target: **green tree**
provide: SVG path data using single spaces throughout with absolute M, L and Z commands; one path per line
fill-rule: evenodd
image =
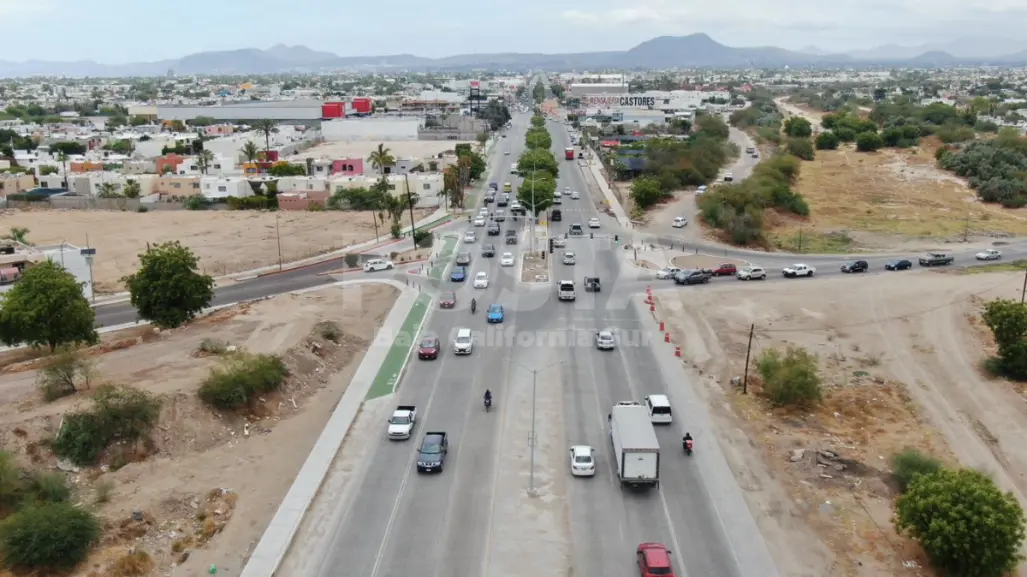
M 730 132 L 728 125 L 717 115 L 708 114 L 696 118 L 696 126 L 701 134 L 715 139 L 724 140 L 728 139 Z
M 517 198 L 524 207 L 533 213 L 536 217 L 551 206 L 552 207 L 557 185 L 556 180 L 547 172 L 539 171 L 525 173 L 522 183 L 517 190 Z
M 812 124 L 806 119 L 799 116 L 794 116 L 785 120 L 783 127 L 785 133 L 789 136 L 796 138 L 809 138 L 812 134 Z
M 265 152 L 270 153 L 270 139 L 272 135 L 278 132 L 277 124 L 272 120 L 266 119 L 262 119 L 255 122 L 254 127 L 256 131 L 264 136 L 265 140 Z M 265 156 L 265 159 L 269 159 L 269 156 Z
M 864 132 L 856 135 L 856 145 L 857 151 L 864 152 L 873 152 L 879 150 L 883 145 L 882 138 L 875 132 Z
M 840 143 L 838 136 L 833 131 L 826 131 L 817 135 L 815 142 L 816 149 L 821 150 L 836 150 Z
M 101 536 L 101 524 L 91 511 L 67 503 L 41 503 L 27 506 L 0 524 L 0 554 L 6 567 L 13 569 L 70 569 L 85 559 L 91 547 Z
M 646 177 L 641 177 L 636 179 L 632 182 L 630 195 L 635 205 L 644 210 L 665 199 L 670 197 L 670 194 L 662 188 L 660 182 L 656 178 Z
M 900 491 L 905 492 L 913 480 L 919 475 L 928 475 L 936 473 L 943 468 L 940 461 L 915 449 L 909 448 L 892 456 L 891 463 L 893 472 L 893 476 L 899 485 Z
M 558 178 L 559 174 L 559 164 L 554 156 L 550 151 L 542 149 L 530 149 L 523 152 L 518 160 L 518 167 L 521 172 L 543 171 L 549 174 L 554 179 Z
M 51 152 L 63 153 L 68 156 L 75 155 L 84 155 L 87 150 L 86 146 L 78 142 L 60 141 L 50 145 Z
M 907 492 L 898 499 L 896 505 L 896 528 L 918 541 L 933 564 L 951 577 L 1001 577 L 1012 572 L 1023 558 L 1019 552 L 1025 536 L 1025 521 L 1023 511 L 1016 498 L 1010 493 L 1002 493 L 990 478 L 978 471 L 969 469 L 953 471 L 943 469 L 932 474 L 915 476 L 910 483 Z
M 817 356 L 802 348 L 789 346 L 784 355 L 777 349 L 766 349 L 758 360 L 758 371 L 764 382 L 764 393 L 776 406 L 796 406 L 807 407 L 820 402 L 822 398 L 822 388 L 818 370 Z
M 368 160 L 374 170 L 376 170 L 380 176 L 384 176 L 388 167 L 395 165 L 395 159 L 391 153 L 391 150 L 380 143 L 377 148 L 369 155 Z
M 987 303 L 984 310 L 983 319 L 992 332 L 998 348 L 998 354 L 994 368 L 998 373 L 1016 380 L 1027 380 L 1027 306 L 1016 301 L 1007 299 L 997 299 Z
M 796 137 L 790 137 L 788 140 L 786 149 L 787 153 L 803 160 L 810 161 L 814 160 L 815 153 L 813 144 L 808 138 Z
M 33 267 L 26 269 L 21 280 L 7 293 L 0 308 L 0 340 L 10 347 L 22 343 L 36 347 L 46 345 L 53 351 L 60 345 L 78 343 L 95 344 L 99 339 L 94 327 L 96 315 L 82 292 L 83 283 L 79 283 L 71 273 L 52 261 L 45 261 Z
M 540 115 L 533 115 L 530 120 L 531 126 L 535 128 L 545 128 L 545 122 L 546 122 L 544 117 Z
M 307 174 L 306 168 L 303 165 L 282 162 L 272 166 L 268 172 L 272 176 L 280 177 L 301 176 L 306 176 Z
M 240 152 L 248 163 L 255 163 L 259 156 L 259 151 L 257 145 L 253 142 L 248 140 L 243 146 Z
M 175 241 L 158 245 L 139 255 L 140 267 L 137 272 L 123 279 L 131 295 L 131 302 L 141 317 L 161 328 L 175 328 L 191 320 L 213 301 L 215 279 L 198 272 L 198 259 L 189 248 Z
M 124 196 L 118 190 L 116 183 L 106 182 L 99 183 L 97 194 L 97 198 L 106 199 L 122 198 Z

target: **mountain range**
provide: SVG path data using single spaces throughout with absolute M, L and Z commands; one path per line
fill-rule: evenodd
M 199 52 L 176 59 L 115 65 L 87 61 L 65 62 L 32 60 L 23 62 L 0 61 L 0 77 L 56 76 L 96 77 L 161 76 L 171 71 L 180 75 L 206 74 L 247 75 L 301 72 L 410 70 L 415 71 L 489 69 L 522 70 L 534 69 L 561 70 L 614 68 L 633 69 L 763 67 L 822 67 L 864 65 L 948 66 L 959 64 L 1027 64 L 1027 51 L 1014 44 L 999 47 L 1009 51 L 1000 53 L 996 47 L 985 48 L 967 41 L 953 41 L 947 44 L 906 47 L 891 45 L 849 53 L 834 53 L 812 46 L 795 51 L 774 47 L 730 47 L 717 42 L 707 35 L 699 33 L 686 36 L 663 36 L 646 41 L 628 50 L 561 54 L 523 53 L 467 54 L 432 59 L 408 54 L 374 56 L 342 56 L 301 46 L 277 45 L 265 50 L 251 48 L 234 50 Z

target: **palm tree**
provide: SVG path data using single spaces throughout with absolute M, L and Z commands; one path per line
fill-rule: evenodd
M 141 197 L 141 186 L 138 181 L 131 180 L 126 183 L 123 189 L 123 193 L 126 198 L 131 199 L 135 199 Z
M 445 169 L 443 174 L 445 194 L 448 198 L 450 203 L 450 208 L 455 208 L 463 204 L 463 191 L 460 186 L 459 169 L 456 165 L 451 165 Z
M 255 163 L 259 155 L 259 151 L 257 145 L 251 141 L 247 141 L 243 146 L 241 150 L 241 153 L 248 163 Z
M 28 228 L 11 227 L 8 234 L 0 236 L 0 239 L 15 241 L 25 245 L 29 245 L 31 244 L 27 239 L 27 234 L 30 232 Z
M 63 150 L 58 153 L 57 159 L 62 165 L 62 173 L 64 188 L 69 190 L 69 184 L 67 174 L 67 166 L 68 156 Z
M 107 182 L 99 184 L 97 197 L 106 199 L 123 197 L 124 196 L 117 191 L 117 186 L 113 183 Z
M 274 121 L 267 119 L 262 119 L 257 121 L 254 126 L 255 130 L 263 135 L 265 139 L 265 160 L 269 160 L 270 144 L 270 139 L 271 135 L 277 133 L 278 129 Z
M 214 155 L 211 151 L 204 149 L 199 152 L 197 156 L 197 166 L 202 174 L 206 175 L 214 159 Z
M 384 144 L 380 143 L 377 148 L 369 155 L 368 160 L 372 166 L 378 173 L 380 176 L 384 177 L 386 167 L 390 167 L 395 165 L 395 159 L 392 155 L 390 149 L 384 147 Z

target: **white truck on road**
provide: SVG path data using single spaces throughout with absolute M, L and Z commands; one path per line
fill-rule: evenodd
M 405 440 L 410 438 L 416 419 L 416 406 L 410 405 L 399 405 L 393 412 L 388 425 L 388 436 L 390 440 Z
M 568 300 L 573 302 L 576 298 L 574 281 L 564 280 L 558 283 L 558 299 L 562 301 Z
M 610 431 L 617 467 L 617 474 L 622 486 L 650 488 L 659 486 L 660 448 L 646 407 L 636 404 L 620 403 L 611 408 L 610 421 Z

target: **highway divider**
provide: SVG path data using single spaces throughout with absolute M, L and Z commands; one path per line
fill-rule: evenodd
M 273 577 L 281 564 L 301 524 L 302 520 L 317 494 L 365 398 L 371 390 L 380 368 L 416 303 L 423 296 L 413 290 L 404 290 L 404 284 L 391 279 L 362 279 L 329 284 L 293 292 L 289 294 L 301 294 L 334 287 L 358 284 L 383 283 L 401 288 L 402 292 L 383 324 L 382 329 L 371 345 L 321 434 L 241 572 L 241 577 Z

